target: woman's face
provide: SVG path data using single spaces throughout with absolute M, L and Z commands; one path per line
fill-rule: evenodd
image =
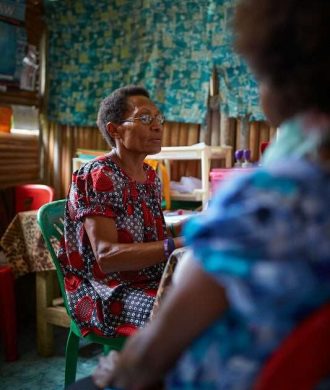
M 163 124 L 159 121 L 161 113 L 150 99 L 144 96 L 130 96 L 128 99 L 128 109 L 121 124 L 117 126 L 117 133 L 115 137 L 117 148 L 123 148 L 132 152 L 144 154 L 154 154 L 159 153 L 161 149 L 163 130 Z M 149 124 L 145 123 L 139 118 L 144 115 L 151 116 L 153 121 Z

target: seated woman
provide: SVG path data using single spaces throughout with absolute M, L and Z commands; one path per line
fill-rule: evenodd
M 108 385 L 126 389 L 149 389 L 166 376 L 166 387 L 170 389 L 251 389 L 265 361 L 297 324 L 330 299 L 330 71 L 330 57 L 327 49 L 330 33 L 330 0 L 239 0 L 236 16 L 236 45 L 248 61 L 261 83 L 261 98 L 264 111 L 275 127 L 285 122 L 286 134 L 304 134 L 304 147 L 289 151 L 283 158 L 277 158 L 251 173 L 235 179 L 219 190 L 204 216 L 188 221 L 184 229 L 185 238 L 192 251 L 180 278 L 168 294 L 154 320 L 130 339 L 120 354 L 113 353 L 102 359 L 94 374 L 94 381 L 100 388 Z M 277 147 L 275 142 L 266 153 Z
M 116 90 L 101 102 L 97 121 L 100 131 L 112 149 L 110 153 L 85 164 L 73 174 L 73 179 L 67 200 L 64 224 L 65 228 L 64 237 L 59 254 L 65 277 L 65 286 L 72 315 L 84 336 L 92 331 L 104 336 L 130 335 L 138 328 L 144 326 L 148 320 L 153 304 L 166 259 L 174 249 L 182 246 L 181 237 L 173 238 L 168 235 L 161 207 L 161 184 L 156 172 L 143 161 L 147 155 L 158 153 L 161 149 L 164 118 L 150 98 L 148 93 L 143 87 L 128 86 Z M 181 226 L 176 226 L 178 234 Z

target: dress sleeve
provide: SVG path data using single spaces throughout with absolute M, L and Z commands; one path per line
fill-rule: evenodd
M 73 173 L 73 176 L 68 199 L 68 206 L 71 218 L 77 221 L 81 220 L 87 216 L 101 216 L 115 218 L 117 215 L 122 205 L 122 191 L 123 186 L 115 173 L 108 167 L 95 164 L 90 164 Z
M 258 170 L 253 173 L 237 179 L 229 183 L 217 193 L 204 217 L 193 218 L 184 226 L 184 233 L 187 244 L 191 246 L 195 257 L 205 271 L 211 274 L 226 290 L 230 305 L 243 314 L 249 316 L 267 309 L 273 304 L 283 303 L 289 294 L 291 304 L 295 299 L 301 301 L 308 290 L 315 288 L 317 283 L 307 262 L 300 261 L 308 255 L 308 247 L 303 222 L 305 217 L 303 196 L 299 183 L 287 177 L 276 176 L 264 170 Z

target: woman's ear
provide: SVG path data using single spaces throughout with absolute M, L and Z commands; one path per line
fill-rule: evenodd
M 117 125 L 111 122 L 108 122 L 107 125 L 107 130 L 110 136 L 115 140 L 120 138 L 120 125 Z

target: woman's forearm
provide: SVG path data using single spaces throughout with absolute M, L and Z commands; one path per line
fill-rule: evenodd
M 96 259 L 101 269 L 104 273 L 124 271 L 134 271 L 160 263 L 166 260 L 163 240 L 144 243 L 118 243 L 118 233 L 116 225 L 113 219 L 102 217 L 87 217 L 84 223 L 84 227 L 89 238 Z M 182 238 L 178 237 L 174 239 L 175 248 L 179 248 L 183 245 Z
M 103 242 L 99 240 L 95 249 L 95 254 L 99 265 L 103 272 L 133 271 L 148 267 L 165 261 L 167 260 L 165 255 L 164 246 L 164 241 L 156 241 L 145 243 L 138 243 L 128 244 Z M 182 240 L 179 238 L 174 239 L 176 249 L 177 248 L 182 247 Z
M 174 364 L 180 355 L 200 333 L 216 320 L 227 309 L 227 302 L 224 289 L 212 278 L 201 270 L 197 265 L 190 264 L 190 268 L 183 272 L 177 284 L 169 293 L 155 319 L 133 337 L 129 339 L 123 351 L 119 356 L 115 369 L 108 378 L 109 384 L 129 389 L 140 389 L 158 382 Z M 97 382 L 97 370 L 95 376 Z

